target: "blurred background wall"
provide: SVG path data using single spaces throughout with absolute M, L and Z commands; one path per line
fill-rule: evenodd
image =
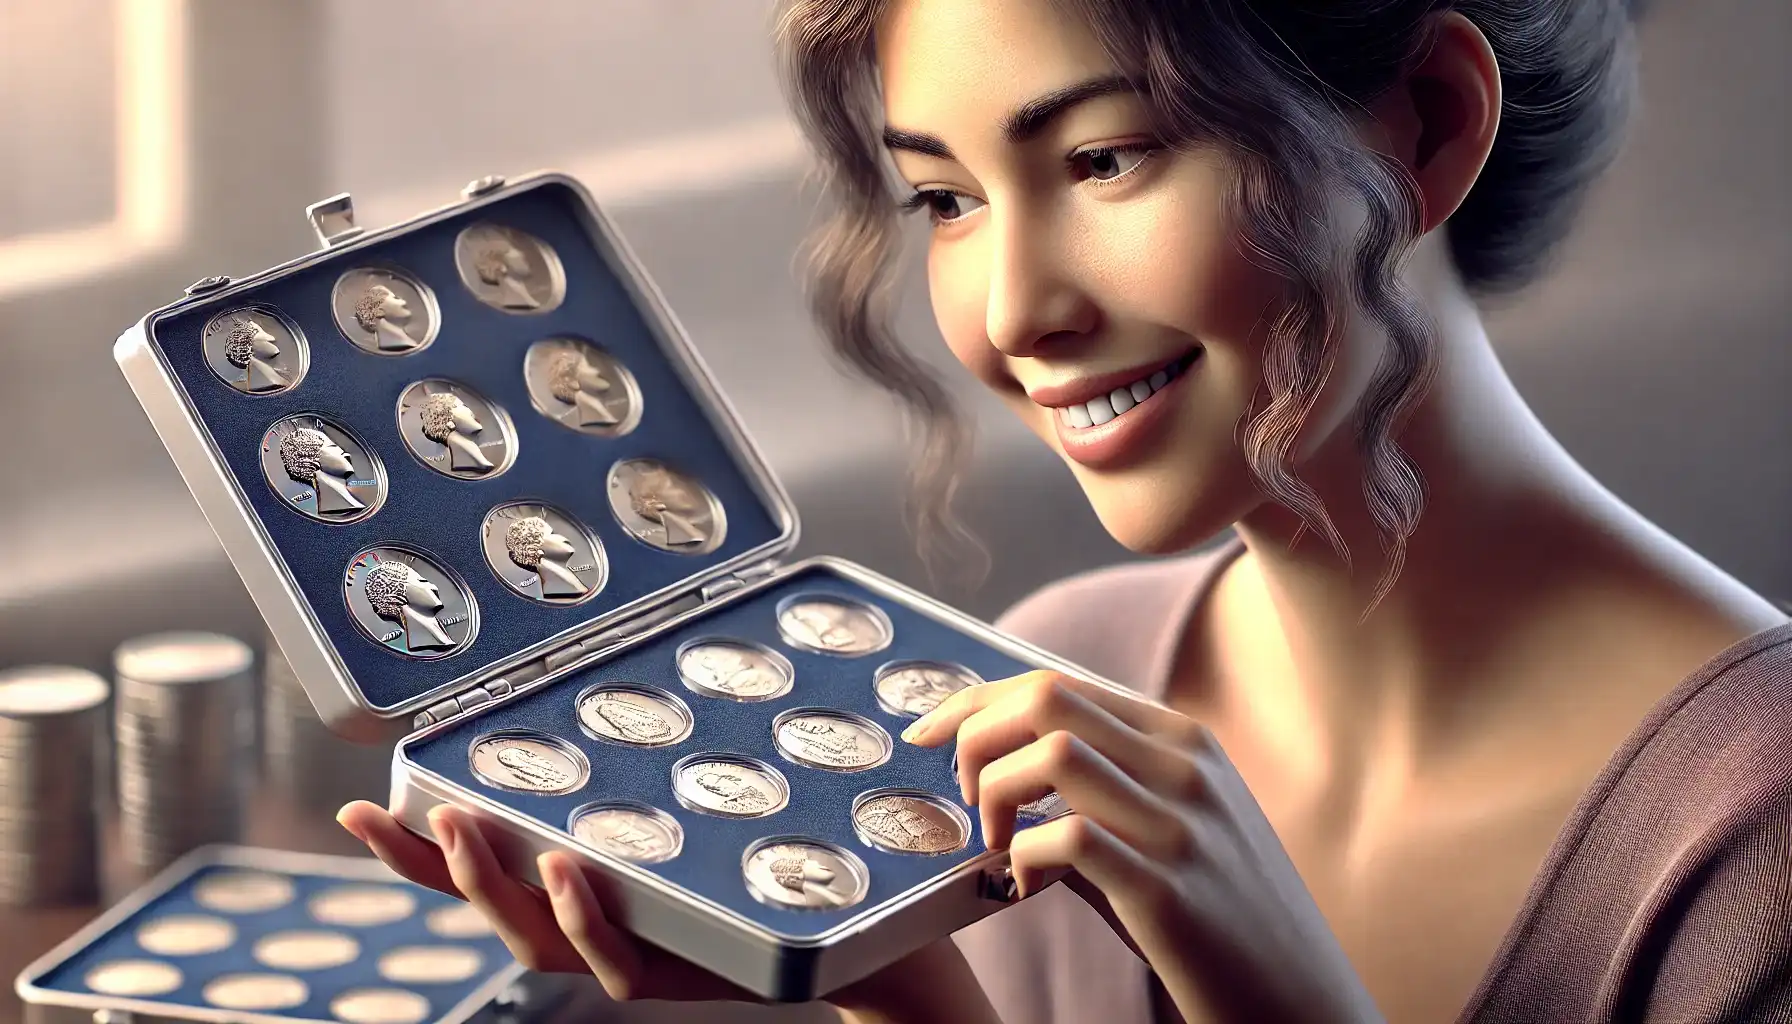
M 799 505 L 806 552 L 842 555 L 924 586 L 898 514 L 904 444 L 893 408 L 835 374 L 806 318 L 790 264 L 810 211 L 798 182 L 805 162 L 771 74 L 762 0 L 0 0 L 0 665 L 46 660 L 100 667 L 120 639 L 156 628 L 202 626 L 254 637 L 259 620 L 110 358 L 116 335 L 205 274 L 245 275 L 315 248 L 302 207 L 339 190 L 354 192 L 363 223 L 374 228 L 449 201 L 470 178 L 553 166 L 584 177 L 637 249 Z M 1792 401 L 1789 175 L 1792 5 L 1758 0 L 1660 0 L 1643 32 L 1645 103 L 1621 165 L 1599 188 L 1556 273 L 1491 318 L 1497 345 L 1542 418 L 1618 494 L 1761 591 L 1792 596 Z M 964 500 L 996 557 L 990 584 L 957 602 L 984 618 L 1050 578 L 1127 557 L 1102 533 L 1062 465 L 959 377 L 982 426 L 979 463 Z M 945 356 L 913 273 L 901 325 L 914 344 L 944 366 Z

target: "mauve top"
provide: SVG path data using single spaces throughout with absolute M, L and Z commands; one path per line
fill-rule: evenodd
M 1549 1022 L 1792 1022 L 1792 623 L 1747 638 L 1711 659 L 1657 704 L 1602 770 L 1559 833 L 1485 976 L 1459 1018 L 1462 1024 L 1545 1024 Z M 1148 1024 L 1153 1018 L 1149 970 L 1078 897 L 1059 884 L 954 936 L 1006 1024 Z M 1242 545 L 1236 542 L 1191 556 L 1098 570 L 1050 585 L 1014 606 L 998 625 L 1098 674 L 1161 700 L 1189 615 Z

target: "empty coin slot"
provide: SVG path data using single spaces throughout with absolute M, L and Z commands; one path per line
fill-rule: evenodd
M 472 772 L 484 784 L 505 791 L 546 795 L 556 795 L 571 792 L 585 785 L 590 773 L 590 764 L 583 753 L 557 737 L 529 730 L 505 730 L 480 737 L 470 746 L 469 759 Z
M 210 874 L 198 882 L 193 891 L 193 899 L 204 908 L 222 913 L 237 914 L 261 913 L 285 906 L 295 898 L 296 890 L 292 881 L 287 877 L 257 872 L 232 872 Z
M 685 757 L 674 765 L 672 773 L 674 794 L 683 806 L 700 813 L 731 818 L 754 818 L 768 816 L 786 807 L 789 800 L 789 782 L 774 767 L 756 759 L 733 754 L 701 753 Z
M 425 919 L 427 930 L 439 937 L 453 939 L 468 939 L 488 937 L 495 934 L 495 929 L 483 914 L 469 904 L 457 903 L 431 910 Z
M 893 639 L 893 626 L 887 615 L 880 609 L 860 601 L 825 594 L 802 594 L 784 598 L 775 606 L 779 632 L 786 643 L 809 652 L 844 657 L 858 657 L 877 652 L 889 646 Z
M 384 988 L 378 989 L 359 989 L 343 993 L 331 1002 L 331 1014 L 346 1024 L 419 1024 L 430 1016 L 430 1004 L 425 998 L 414 992 Z
M 681 852 L 684 835 L 680 824 L 665 812 L 645 804 L 628 801 L 612 801 L 585 805 L 575 810 L 569 817 L 568 831 L 577 839 L 596 850 L 633 863 L 650 864 L 671 860 Z
M 230 947 L 236 941 L 236 928 L 228 921 L 214 916 L 186 914 L 170 916 L 147 922 L 136 931 L 137 944 L 146 952 L 160 956 L 192 956 L 216 952 Z
M 930 856 L 938 856 L 957 852 L 967 845 L 971 829 L 969 818 L 961 808 L 924 791 L 892 788 L 868 791 L 855 799 L 851 812 L 854 828 L 862 842 L 886 852 Z
M 170 964 L 147 960 L 120 960 L 103 963 L 89 970 L 83 979 L 85 986 L 94 992 L 106 995 L 125 997 L 146 997 L 166 994 L 179 988 L 184 982 L 182 972 Z
M 309 910 L 315 919 L 326 924 L 350 927 L 372 927 L 403 920 L 416 911 L 416 898 L 412 893 L 390 886 L 368 885 L 352 885 L 334 888 L 318 894 L 309 901 Z
M 339 932 L 318 930 L 292 930 L 267 935 L 256 942 L 252 952 L 258 962 L 269 968 L 287 971 L 308 971 L 328 969 L 354 962 L 360 955 L 360 944 L 353 937 Z
M 929 713 L 956 692 L 985 682 L 979 675 L 957 664 L 923 660 L 903 660 L 888 663 L 878 669 L 874 676 L 874 692 L 879 705 L 888 713 L 903 717 L 918 717 Z
M 758 702 L 776 699 L 791 691 L 794 680 L 794 669 L 786 658 L 762 645 L 742 640 L 723 638 L 702 638 L 684 643 L 677 650 L 674 658 L 680 678 L 688 689 L 705 696 L 740 702 Z
M 379 973 L 385 980 L 401 984 L 442 984 L 463 981 L 476 975 L 483 964 L 483 958 L 477 950 L 456 946 L 414 946 L 395 949 L 381 956 L 378 962 Z
M 858 715 L 822 708 L 798 708 L 783 712 L 773 720 L 772 729 L 775 744 L 782 755 L 797 763 L 828 771 L 855 772 L 867 770 L 883 764 L 891 756 L 893 743 L 888 733 L 876 724 Z
M 693 716 L 688 706 L 677 697 L 656 687 L 635 683 L 600 683 L 587 688 L 574 701 L 582 732 L 601 741 L 639 747 L 659 747 L 677 744 L 689 736 L 693 727 Z
M 834 844 L 804 837 L 782 836 L 758 840 L 747 848 L 742 861 L 743 878 L 750 893 L 760 902 L 782 909 L 817 910 L 836 910 L 848 908 L 863 900 L 869 888 L 869 870 L 857 856 Z
M 303 981 L 290 975 L 244 973 L 223 976 L 212 981 L 205 986 L 202 994 L 205 1001 L 220 1008 L 249 1011 L 265 1011 L 289 1009 L 303 1004 L 309 997 L 309 989 Z

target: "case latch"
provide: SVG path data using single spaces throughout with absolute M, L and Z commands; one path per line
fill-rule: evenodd
M 489 175 L 472 180 L 462 188 L 461 193 L 464 200 L 471 200 L 495 191 L 503 187 L 506 183 L 505 177 L 501 175 Z
M 316 235 L 324 246 L 330 247 L 342 244 L 364 234 L 364 229 L 356 225 L 352 196 L 344 192 L 308 206 L 306 210 L 307 217 Z
M 230 283 L 231 277 L 224 275 L 215 275 L 202 278 L 183 289 L 186 296 L 193 297 L 210 293 L 221 289 Z
M 1014 876 L 1011 864 L 986 869 L 980 877 L 980 894 L 983 898 L 1004 903 L 1015 903 L 1018 895 L 1018 883 Z

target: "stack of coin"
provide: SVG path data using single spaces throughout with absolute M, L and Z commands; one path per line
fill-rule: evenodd
M 115 652 L 117 765 L 121 839 L 127 864 L 140 875 L 153 874 L 196 847 L 240 839 L 247 797 L 254 775 L 253 741 L 254 651 L 237 639 L 210 633 L 167 633 L 130 640 Z
M 78 905 L 96 901 L 99 883 L 97 769 L 109 685 L 99 675 L 77 668 L 38 666 L 0 672 L 0 904 L 15 906 Z
M 264 644 L 263 697 L 264 716 L 263 773 L 270 788 L 290 800 L 295 808 L 333 816 L 344 803 L 360 799 L 386 803 L 391 752 L 386 747 L 355 744 L 338 738 L 322 723 L 276 642 L 270 636 Z

